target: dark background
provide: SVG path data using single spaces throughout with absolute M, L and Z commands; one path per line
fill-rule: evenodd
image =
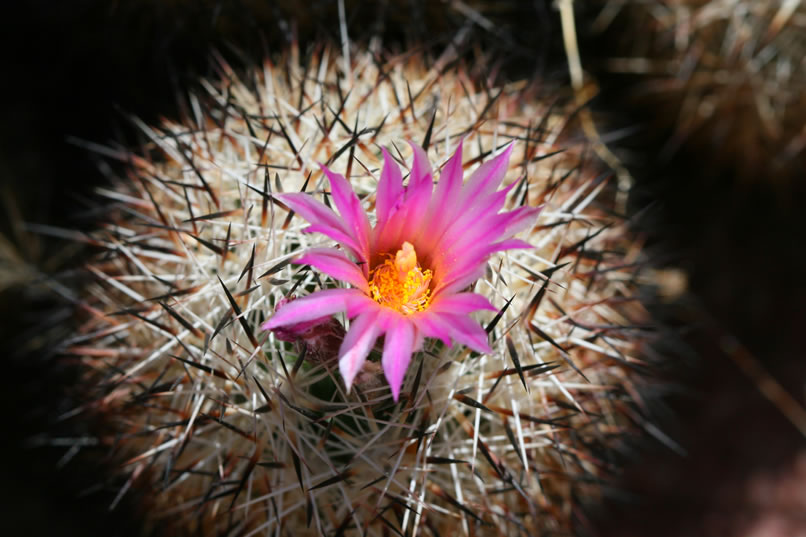
M 633 208 L 653 207 L 636 225 L 649 237 L 648 247 L 659 264 L 686 270 L 692 294 L 657 309 L 671 327 L 665 344 L 677 361 L 664 371 L 681 386 L 667 398 L 668 414 L 658 416 L 665 431 L 689 452 L 683 457 L 655 443 L 630 461 L 621 487 L 633 494 L 607 503 L 588 523 L 601 535 L 739 535 L 760 516 L 771 511 L 805 528 L 804 515 L 778 502 L 755 502 L 743 492 L 760 475 L 778 484 L 806 449 L 803 437 L 765 398 L 716 343 L 720 330 L 735 335 L 802 405 L 806 375 L 800 338 L 806 318 L 804 195 L 806 182 L 736 181 L 730 169 L 712 170 L 697 147 L 683 147 L 670 163 L 657 157 L 668 133 L 646 128 L 654 110 L 635 107 L 623 97 L 634 80 L 598 74 L 603 93 L 592 103 L 614 130 L 628 125 L 638 134 L 618 144 L 638 180 L 631 204 Z M 23 262 L 46 273 L 57 273 L 82 254 L 53 239 L 19 232 L 13 223 L 23 221 L 82 229 L 90 222 L 76 217 L 92 187 L 105 181 L 92 154 L 68 141 L 74 138 L 109 144 L 137 142 L 126 116 L 131 113 L 148 123 L 177 114 L 177 96 L 193 87 L 198 77 L 210 74 L 210 49 L 215 48 L 237 66 L 276 51 L 297 37 L 303 45 L 313 39 L 338 40 L 334 2 L 314 1 L 296 13 L 291 2 L 81 1 L 67 3 L 38 1 L 4 7 L 0 19 L 3 112 L 0 126 L 0 232 L 14 243 Z M 0 386 L 3 427 L 0 477 L 5 535 L 140 535 L 142 531 L 135 503 L 130 496 L 112 513 L 107 509 L 117 490 L 102 451 L 86 448 L 64 466 L 56 467 L 68 448 L 39 445 L 41 435 L 75 437 L 84 431 L 58 417 L 75 406 L 68 389 L 73 377 L 69 365 L 48 356 L 40 343 L 60 335 L 50 322 L 59 311 L 37 280 L 0 291 L 0 346 L 3 374 Z M 547 2 L 506 2 L 486 13 L 497 25 L 491 32 L 474 26 L 478 44 L 507 52 L 506 71 L 513 76 L 562 76 L 565 57 L 559 39 L 559 18 Z M 362 10 L 347 1 L 350 36 L 357 40 L 379 32 L 390 47 L 423 41 L 437 47 L 468 19 L 437 1 L 382 1 Z M 589 36 L 581 29 L 585 68 L 595 72 L 610 50 L 611 36 Z M 718 332 L 706 327 L 715 318 Z M 579 12 L 583 24 L 590 13 Z

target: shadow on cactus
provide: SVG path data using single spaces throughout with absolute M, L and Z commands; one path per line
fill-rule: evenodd
M 450 50 L 438 59 L 355 50 L 348 61 L 324 47 L 301 62 L 296 50 L 241 77 L 222 62 L 220 80 L 202 83 L 207 93 L 188 96 L 189 117 L 141 128 L 148 141 L 138 154 L 109 149 L 106 155 L 130 163 L 130 174 L 100 193 L 107 199 L 103 224 L 89 240 L 102 251 L 86 268 L 93 281 L 82 290 L 83 325 L 62 351 L 83 361 L 86 410 L 102 414 L 125 480 L 120 493 L 139 492 L 148 508 L 148 523 L 169 534 L 276 535 L 287 531 L 315 535 L 476 535 L 575 531 L 580 510 L 603 494 L 601 484 L 617 467 L 619 446 L 643 424 L 642 388 L 648 316 L 635 294 L 640 279 L 650 276 L 624 219 L 613 211 L 614 190 L 607 171 L 591 158 L 573 120 L 569 96 L 548 85 L 473 78 Z M 467 348 L 453 316 L 431 332 L 417 325 L 405 348 L 414 350 L 409 367 L 396 368 L 389 387 L 388 345 L 372 343 L 383 327 L 372 328 L 346 387 L 339 372 L 339 347 L 352 339 L 341 307 L 321 307 L 265 332 L 259 329 L 277 311 L 297 312 L 314 297 L 344 294 L 347 272 L 360 274 L 369 293 L 354 289 L 376 313 L 414 270 L 418 286 L 397 303 L 398 320 L 424 304 L 437 308 L 444 297 L 427 281 L 430 269 L 438 286 L 436 257 L 419 239 L 411 241 L 416 260 L 401 235 L 377 250 L 365 268 L 335 249 L 330 237 L 306 231 L 305 208 L 346 207 L 339 185 L 356 192 L 349 209 L 365 215 L 389 205 L 378 190 L 384 175 L 382 147 L 406 168 L 397 179 L 416 185 L 425 158 L 437 173 L 457 181 L 492 162 L 498 167 L 500 216 L 523 215 L 523 225 L 498 234 L 469 227 L 480 242 L 519 232 L 532 248 L 509 250 L 462 239 L 463 255 L 480 253 L 453 291 L 493 307 L 473 314 L 473 351 Z M 441 207 L 435 197 L 435 215 L 486 222 L 480 212 L 455 212 L 460 205 Z M 339 258 L 320 274 L 310 252 Z M 319 164 L 346 178 L 328 181 Z M 507 144 L 506 159 L 495 157 Z
M 613 1 L 600 0 L 601 11 L 593 27 L 598 30 L 610 29 L 600 41 L 613 57 L 605 59 L 605 71 L 636 77 L 625 83 L 630 105 L 650 112 L 649 118 L 662 132 L 673 131 L 666 141 L 665 154 L 670 157 L 683 145 L 694 148 L 701 161 L 716 171 L 725 171 L 746 181 L 766 181 L 788 187 L 801 176 L 806 162 L 806 132 L 802 129 L 806 116 L 805 79 L 802 60 L 806 49 L 806 6 L 799 2 L 783 1 L 757 2 L 750 0 Z

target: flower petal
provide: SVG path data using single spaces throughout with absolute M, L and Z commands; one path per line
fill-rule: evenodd
M 454 154 L 441 171 L 439 180 L 436 187 L 435 204 L 447 204 L 452 205 L 462 186 L 463 174 L 462 160 L 463 144 L 463 137 L 460 141 Z
M 333 210 L 313 198 L 310 194 L 302 192 L 293 192 L 276 194 L 276 197 L 300 215 L 311 224 L 316 224 L 320 223 L 340 229 L 344 228 L 344 223 Z
M 463 344 L 481 353 L 488 353 L 492 351 L 487 341 L 487 334 L 476 321 L 465 315 L 456 315 L 443 312 L 426 311 L 417 316 L 416 322 L 429 337 L 438 337 L 445 342 L 443 335 L 447 333 L 453 341 Z
M 366 293 L 368 292 L 368 286 L 366 278 L 360 268 L 341 251 L 331 248 L 310 248 L 294 263 L 301 264 L 306 264 L 314 267 L 337 280 L 347 282 Z
M 514 234 L 533 223 L 540 209 L 531 207 L 522 207 L 513 211 L 495 215 L 491 218 L 484 218 L 480 214 L 478 222 L 469 226 L 461 233 L 452 232 L 449 236 L 448 233 L 439 243 L 446 245 L 439 250 L 445 255 L 455 252 L 465 252 L 466 256 L 475 249 L 489 245 L 501 239 L 508 239 Z
M 301 231 L 308 233 L 320 233 L 336 241 L 352 254 L 360 261 L 364 261 L 364 257 L 361 246 L 348 234 L 342 230 L 323 224 L 312 224 Z
M 431 238 L 432 249 L 444 253 L 454 247 L 457 242 L 465 242 L 478 243 L 491 242 L 499 238 L 500 233 L 495 233 L 495 229 L 505 229 L 501 226 L 495 227 L 503 219 L 507 218 L 510 213 L 498 213 L 505 203 L 508 194 L 518 183 L 514 182 L 503 189 L 495 192 L 488 196 L 483 196 L 478 199 L 466 200 L 466 205 L 458 206 L 455 201 L 452 205 L 446 205 L 436 212 L 434 220 L 429 223 L 429 231 Z M 464 243 L 459 249 L 465 249 Z M 480 234 L 486 234 L 483 239 Z M 518 210 L 532 208 L 519 208 Z M 435 195 L 435 201 L 439 197 Z
M 433 185 L 429 174 L 428 181 L 423 181 L 416 185 L 411 185 L 407 188 L 406 197 L 403 210 L 400 213 L 401 223 L 400 230 L 401 234 L 393 243 L 401 243 L 405 240 L 416 243 L 421 235 L 431 232 L 425 220 L 425 216 L 432 197 Z
M 425 151 L 418 145 L 410 141 L 409 144 L 413 152 L 413 161 L 411 173 L 409 181 L 409 188 L 418 186 L 424 182 L 434 183 L 433 182 L 431 166 Z
M 452 338 L 456 341 L 465 345 L 481 353 L 490 353 L 492 350 L 488 342 L 488 336 L 485 330 L 480 326 L 478 322 L 467 316 L 441 313 L 443 314 L 435 314 L 442 316 L 452 327 Z
M 415 343 L 415 327 L 412 321 L 400 315 L 388 315 L 388 323 L 385 340 L 382 361 L 384 373 L 392 391 L 394 401 L 398 400 L 404 376 L 410 362 Z
M 501 236 L 511 236 L 525 229 L 534 224 L 538 216 L 542 210 L 543 206 L 537 207 L 521 207 L 505 214 L 506 226 Z
M 369 254 L 369 222 L 365 212 L 361 206 L 360 201 L 349 183 L 343 175 L 334 173 L 324 166 L 320 166 L 329 180 L 334 202 L 348 229 L 358 241 L 361 246 L 364 250 L 364 257 L 367 258 Z
M 339 349 L 339 369 L 344 381 L 348 393 L 355 377 L 363 365 L 377 338 L 381 332 L 381 326 L 377 321 L 380 311 L 378 307 L 358 316 L 352 323 Z
M 377 306 L 377 303 L 373 301 L 358 289 L 326 289 L 292 301 L 286 304 L 261 326 L 265 330 L 270 330 L 279 326 L 308 321 L 341 312 L 347 312 L 348 317 L 358 315 L 373 305 Z
M 486 268 L 486 260 L 483 259 L 479 262 L 469 263 L 460 270 L 448 270 L 446 276 L 438 283 L 433 292 L 433 300 L 442 295 L 448 296 L 461 291 L 472 285 L 483 276 Z
M 430 236 L 426 242 L 429 251 L 446 230 L 452 222 L 456 220 L 456 211 L 450 209 L 456 207 L 463 180 L 462 155 L 463 139 L 461 139 L 454 154 L 442 170 L 429 206 L 427 219 Z
M 483 275 L 485 264 L 489 256 L 496 252 L 512 249 L 525 249 L 534 248 L 530 243 L 517 239 L 509 239 L 491 244 L 481 243 L 474 248 L 455 255 L 452 265 L 448 265 L 440 269 L 443 274 L 434 290 L 434 297 L 439 293 L 450 294 L 462 290 Z
M 402 201 L 404 191 L 402 183 L 402 175 L 400 169 L 395 161 L 384 148 L 382 151 L 384 163 L 376 195 L 376 202 L 377 228 L 383 228 L 391 215 L 395 212 L 397 207 Z
M 443 312 L 462 315 L 466 314 L 479 310 L 483 310 L 498 311 L 491 304 L 487 298 L 477 293 L 465 292 L 435 298 L 431 304 L 429 310 L 436 312 Z
M 462 200 L 466 201 L 474 199 L 480 196 L 486 196 L 495 191 L 506 173 L 514 144 L 509 144 L 503 152 L 494 158 L 481 164 L 471 176 L 465 185 L 462 191 Z
M 305 193 L 298 192 L 294 193 L 285 193 L 275 195 L 291 209 L 298 213 L 311 224 L 305 231 L 310 232 L 319 232 L 335 240 L 351 251 L 360 261 L 366 261 L 366 254 L 360 245 L 348 231 L 344 222 L 334 211 Z
M 423 233 L 429 232 L 425 217 L 430 204 L 433 188 L 433 181 L 431 171 L 424 151 L 415 144 L 411 144 L 415 157 L 408 183 L 404 189 L 403 194 L 381 226 L 376 226 L 376 236 L 375 246 L 378 252 L 385 252 L 399 247 L 404 240 L 416 244 Z
M 434 316 L 432 312 L 426 313 L 422 312 L 413 315 L 409 318 L 415 323 L 418 333 L 427 337 L 440 339 L 446 346 L 450 347 L 452 343 L 451 341 L 450 330 L 445 324 L 434 321 Z

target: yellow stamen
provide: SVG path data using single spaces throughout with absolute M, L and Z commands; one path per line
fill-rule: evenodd
M 372 298 L 380 304 L 391 308 L 405 314 L 409 314 L 424 310 L 430 302 L 430 283 L 432 276 L 432 271 L 427 269 L 423 271 L 418 265 L 416 253 L 412 244 L 408 242 L 404 242 L 401 249 L 397 251 L 393 259 L 386 259 L 383 263 L 376 266 L 371 273 L 369 286 Z

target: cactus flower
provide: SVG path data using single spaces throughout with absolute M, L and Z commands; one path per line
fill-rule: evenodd
M 529 244 L 511 236 L 532 224 L 540 208 L 524 207 L 501 213 L 508 193 L 516 183 L 497 190 L 507 170 L 512 146 L 482 164 L 463 185 L 462 142 L 442 170 L 436 183 L 424 149 L 411 143 L 414 155 L 408 182 L 404 187 L 401 169 L 384 148 L 384 163 L 375 199 L 376 221 L 373 227 L 355 192 L 343 176 L 322 167 L 330 182 L 333 201 L 338 213 L 305 193 L 280 193 L 277 197 L 311 224 L 305 231 L 321 233 L 338 242 L 341 248 L 311 248 L 295 262 L 308 265 L 352 287 L 321 290 L 284 305 L 262 326 L 269 331 L 343 312 L 352 320 L 339 350 L 339 368 L 348 391 L 379 336 L 385 335 L 381 364 L 395 400 L 399 398 L 402 383 L 413 353 L 421 348 L 424 338 L 438 338 L 448 345 L 455 341 L 481 353 L 491 352 L 484 329 L 468 315 L 476 310 L 495 310 L 486 297 L 468 290 L 483 273 L 490 254 L 516 248 L 530 248 Z

